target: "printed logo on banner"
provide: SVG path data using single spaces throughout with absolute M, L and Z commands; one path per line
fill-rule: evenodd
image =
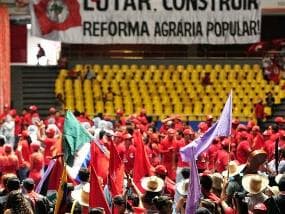
M 42 35 L 48 34 L 55 30 L 59 30 L 63 31 L 76 26 L 81 26 L 80 6 L 77 0 L 42 0 L 37 4 L 33 5 L 34 9 L 39 25 Z

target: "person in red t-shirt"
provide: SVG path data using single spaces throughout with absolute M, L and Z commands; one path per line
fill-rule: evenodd
M 176 176 L 176 160 L 177 142 L 175 138 L 176 132 L 174 129 L 168 129 L 167 131 L 167 135 L 161 142 L 159 146 L 159 150 L 161 154 L 162 158 L 161 164 L 165 166 L 168 172 L 169 177 L 173 180 L 175 180 Z
M 215 169 L 217 158 L 218 151 L 220 150 L 220 138 L 218 137 L 216 137 L 213 141 L 211 145 L 210 146 L 207 151 L 208 153 L 209 162 L 208 167 L 209 170 L 214 172 L 215 170 Z
M 241 164 L 245 164 L 247 162 L 249 155 L 252 150 L 249 143 L 247 139 L 247 133 L 243 132 L 242 132 L 240 136 L 240 141 L 237 147 L 236 157 L 238 162 Z
M 25 130 L 24 130 L 21 135 L 19 140 L 16 153 L 18 157 L 20 163 L 19 176 L 20 180 L 23 180 L 27 177 L 30 166 L 30 153 L 31 155 L 30 147 L 28 142 L 28 138 L 29 136 L 27 131 Z
M 230 140 L 226 138 L 221 142 L 222 149 L 217 152 L 216 165 L 216 171 L 220 173 L 226 170 L 228 165 L 230 156 L 229 155 L 229 150 Z
M 45 146 L 44 153 L 44 161 L 45 167 L 46 169 L 48 165 L 54 154 L 53 154 L 55 147 L 54 147 L 56 143 L 57 139 L 55 137 L 55 130 L 51 128 L 46 130 L 46 138 L 42 140 Z
M 32 178 L 35 182 L 36 186 L 38 184 L 42 176 L 42 170 L 44 166 L 44 157 L 42 153 L 40 151 L 40 142 L 34 142 L 30 144 L 31 149 L 30 162 L 30 167 L 29 178 Z
M 49 110 L 49 114 L 48 116 L 44 121 L 45 126 L 48 126 L 50 124 L 56 124 L 56 114 L 57 112 L 55 108 L 54 107 L 50 107 Z
M 7 144 L 5 145 L 4 146 L 4 150 L 5 154 L 3 160 L 3 170 L 2 172 L 3 174 L 10 173 L 16 174 L 18 169 L 19 169 L 19 162 L 18 158 L 14 153 L 12 146 L 8 144 Z
M 265 144 L 264 149 L 267 154 L 267 160 L 270 162 L 274 157 L 275 145 L 275 141 L 273 141 L 269 138 L 271 138 L 271 134 L 270 131 L 266 130 L 263 132 L 264 142 L 265 140 L 264 146 Z
M 264 109 L 263 100 L 261 99 L 259 99 L 257 103 L 254 106 L 255 118 L 256 116 L 257 121 L 257 125 L 260 127 L 262 127 L 262 122 L 265 116 Z
M 263 149 L 264 147 L 264 140 L 262 135 L 261 135 L 259 126 L 255 125 L 254 127 L 253 125 L 252 132 L 253 139 L 252 144 L 251 146 L 252 150 L 256 150 Z
M 15 136 L 17 136 L 21 133 L 22 129 L 22 118 L 21 120 L 20 116 L 17 115 L 16 109 L 11 109 L 9 112 L 10 115 L 12 116 L 15 123 Z
M 3 109 L 3 113 L 1 114 L 0 115 L 0 120 L 5 120 L 6 117 L 10 110 L 10 108 L 8 104 L 5 104 Z

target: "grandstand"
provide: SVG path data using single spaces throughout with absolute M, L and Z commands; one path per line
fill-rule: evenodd
M 275 104 L 280 104 L 281 99 L 285 98 L 285 94 L 281 87 L 284 83 L 284 80 L 280 81 L 279 85 L 266 81 L 259 65 L 239 64 L 231 65 L 227 64 L 223 65 L 218 64 L 176 65 L 120 65 L 76 64 L 73 69 L 75 72 L 79 72 L 80 77 L 74 80 L 68 78 L 68 70 L 64 69 L 60 70 L 55 83 L 55 93 L 64 95 L 66 103 L 66 109 L 74 110 L 76 109 L 81 112 L 85 111 L 90 115 L 94 115 L 98 112 L 103 112 L 108 115 L 114 116 L 117 109 L 123 110 L 127 116 L 139 112 L 143 106 L 147 113 L 161 120 L 170 115 L 177 114 L 182 115 L 185 120 L 203 120 L 207 114 L 211 114 L 215 117 L 219 116 L 228 93 L 233 90 L 234 97 L 233 101 L 234 107 L 233 115 L 243 120 L 254 119 L 253 105 L 260 98 L 264 100 L 267 92 L 274 91 Z M 206 73 L 210 73 L 210 78 L 211 84 L 203 86 L 202 80 Z M 115 96 L 110 100 L 104 101 L 104 94 L 107 94 L 110 87 Z M 86 74 L 87 68 L 91 68 L 91 70 L 94 74 L 94 79 L 90 80 L 84 78 Z M 271 108 L 267 107 L 266 112 L 269 117 L 271 114 Z

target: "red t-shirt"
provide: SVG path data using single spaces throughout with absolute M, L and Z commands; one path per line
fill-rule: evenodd
M 222 171 L 226 170 L 229 160 L 229 153 L 223 149 L 217 152 L 216 167 L 217 172 L 224 172 Z
M 252 150 L 256 150 L 263 149 L 264 147 L 264 141 L 263 136 L 259 133 L 258 132 L 256 136 L 254 136 L 252 146 Z
M 220 150 L 220 146 L 217 142 L 216 144 L 211 144 L 208 150 L 207 149 L 209 161 L 208 168 L 210 170 L 214 169 L 216 165 L 216 161 L 218 152 Z
M 53 148 L 56 143 L 56 139 L 52 138 L 46 138 L 44 141 L 45 146 L 44 155 L 44 161 L 45 165 L 48 165 L 53 155 L 53 149 L 55 148 Z
M 237 149 L 236 157 L 239 163 L 241 164 L 245 164 L 247 161 L 249 155 L 251 151 L 251 149 L 248 141 L 244 140 L 246 141 L 242 141 L 238 144 Z
M 266 151 L 267 155 L 268 161 L 270 161 L 274 158 L 275 146 L 275 141 L 270 140 L 266 140 L 264 144 L 265 144 L 264 149 Z

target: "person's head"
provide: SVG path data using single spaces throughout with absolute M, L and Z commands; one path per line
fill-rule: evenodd
M 176 134 L 176 130 L 171 128 L 167 130 L 167 133 L 168 139 L 173 139 L 174 138 Z
M 163 165 L 157 165 L 155 168 L 155 175 L 163 179 L 164 180 L 167 175 L 167 170 L 165 166 Z
M 16 177 L 17 178 L 13 177 L 12 178 L 8 178 L 7 182 L 6 187 L 9 193 L 10 192 L 14 190 L 19 190 L 20 188 L 20 180 Z
M 17 177 L 15 174 L 11 173 L 6 173 L 8 174 L 4 174 L 1 178 L 1 182 L 2 184 L 5 188 L 6 190 L 7 188 L 7 183 L 8 179 L 14 178 L 18 178 Z
M 114 207 L 117 209 L 119 214 L 121 214 L 125 213 L 126 208 L 127 204 L 125 199 L 120 195 L 118 195 L 114 197 L 113 200 Z
M 2 147 L 6 142 L 6 137 L 4 135 L 0 135 L 0 146 Z
M 207 208 L 201 207 L 196 210 L 195 214 L 211 214 L 211 213 Z
M 81 182 L 87 182 L 89 181 L 90 173 L 87 168 L 82 167 L 79 171 L 78 175 L 78 179 L 79 178 Z
M 188 168 L 184 168 L 181 170 L 181 174 L 184 179 L 188 179 L 190 175 L 190 169 Z
M 203 174 L 200 178 L 200 182 L 202 189 L 206 191 L 210 191 L 212 187 L 213 182 L 211 177 L 209 175 L 205 175 Z
M 156 207 L 158 210 L 160 214 L 167 214 L 172 213 L 172 211 L 173 201 L 167 196 L 159 196 L 154 198 L 153 199 L 153 203 Z
M 24 196 L 19 190 L 13 190 L 15 191 L 11 191 L 8 195 L 6 206 L 7 209 L 11 209 L 13 211 L 10 213 L 18 213 L 33 214 L 32 209 L 26 198 Z
M 34 180 L 31 178 L 25 178 L 27 179 L 23 180 L 23 186 L 28 193 L 33 191 L 35 186 Z

